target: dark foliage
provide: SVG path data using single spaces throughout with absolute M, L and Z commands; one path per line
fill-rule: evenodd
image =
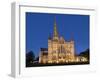
M 36 61 L 39 61 L 39 57 L 40 56 L 36 57 Z
M 34 55 L 33 51 L 31 51 L 27 53 L 26 56 L 26 66 L 33 64 L 33 62 L 35 58 L 35 53 Z
M 89 61 L 89 49 L 87 49 L 83 52 L 81 52 L 79 56 L 81 56 L 86 57 Z

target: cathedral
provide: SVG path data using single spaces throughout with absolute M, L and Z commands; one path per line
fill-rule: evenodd
M 75 51 L 74 40 L 66 41 L 65 40 L 62 36 L 59 36 L 57 28 L 56 21 L 54 23 L 54 30 L 52 38 L 50 35 L 48 38 L 48 48 L 42 48 L 40 49 L 39 58 L 39 63 L 44 63 L 42 64 L 51 63 L 63 63 L 74 62 L 78 59 L 76 59 L 77 57 L 75 55 Z

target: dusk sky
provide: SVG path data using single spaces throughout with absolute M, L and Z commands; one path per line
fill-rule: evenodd
M 48 39 L 49 35 L 53 36 L 54 23 L 55 17 L 56 19 L 57 28 L 59 36 L 63 36 L 66 41 L 68 41 L 72 39 L 73 38 L 75 42 L 75 52 L 78 54 L 83 51 L 85 51 L 88 47 L 89 49 L 89 15 L 82 15 L 76 14 L 78 15 L 72 14 L 58 14 L 42 13 L 35 13 L 27 12 L 26 15 L 26 53 L 30 51 L 33 51 L 37 57 L 40 51 L 40 48 L 47 48 L 48 46 Z

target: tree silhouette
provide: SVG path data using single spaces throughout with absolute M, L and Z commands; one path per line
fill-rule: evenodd
M 30 66 L 33 62 L 35 58 L 35 53 L 34 55 L 33 51 L 29 51 L 31 52 L 26 53 L 26 66 Z
M 89 49 L 84 50 L 86 51 L 80 53 L 79 56 L 81 56 L 86 57 L 89 61 Z
M 39 57 L 40 56 L 36 57 L 36 61 L 39 61 Z

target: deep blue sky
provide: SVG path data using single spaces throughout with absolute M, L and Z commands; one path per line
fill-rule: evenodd
M 38 56 L 41 47 L 43 48 L 47 48 L 48 42 L 48 38 L 49 34 L 53 35 L 54 21 L 56 16 L 56 22 L 59 35 L 59 36 L 63 36 L 66 41 L 68 41 L 72 38 L 74 39 L 75 43 L 75 50 L 77 54 L 78 54 L 83 51 L 87 49 L 88 47 L 89 49 L 89 15 L 82 15 L 76 14 L 78 15 L 72 14 L 58 14 L 42 13 L 36 13 L 26 12 L 26 53 L 30 51 L 33 51 L 37 57 L 37 54 Z

